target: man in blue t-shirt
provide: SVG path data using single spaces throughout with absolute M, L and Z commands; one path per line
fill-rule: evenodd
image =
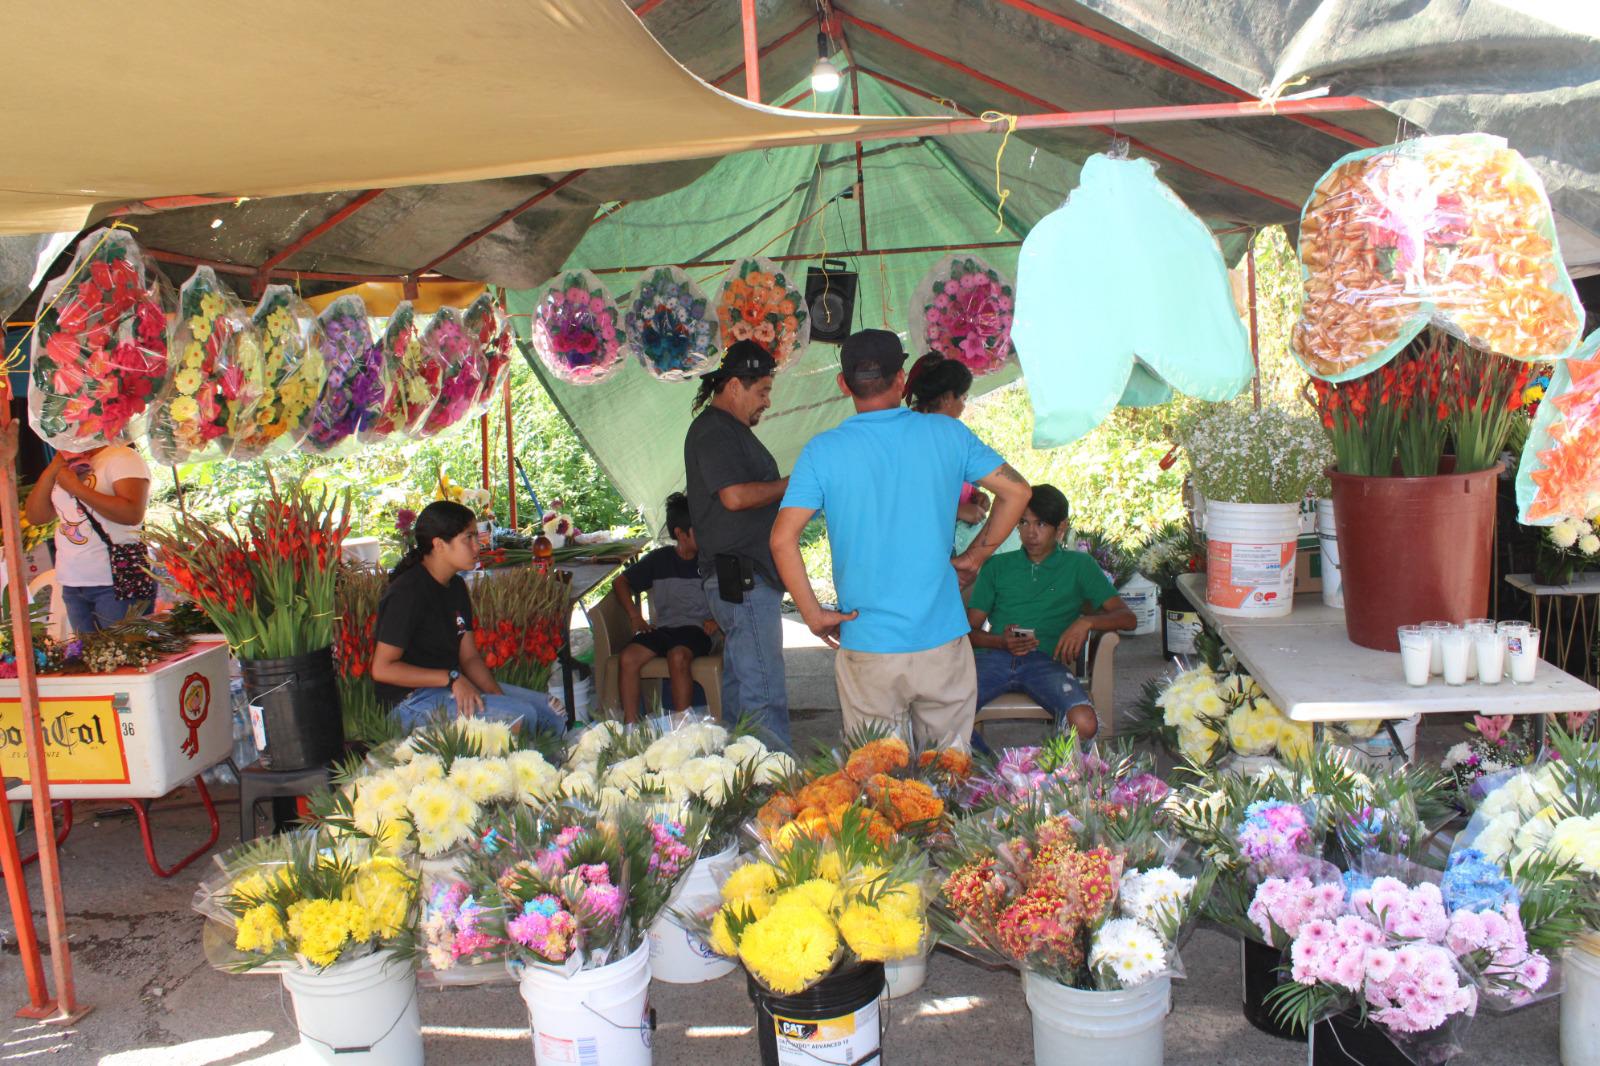
M 1012 530 L 1031 496 L 1028 483 L 958 420 L 901 408 L 905 354 L 895 333 L 865 330 L 848 337 L 841 347 L 839 386 L 854 402 L 857 415 L 807 443 L 796 464 L 772 532 L 771 549 L 779 574 L 811 631 L 839 650 L 835 671 L 847 731 L 870 721 L 914 724 L 918 741 L 965 746 L 976 710 L 976 675 L 960 591 Z M 809 584 L 798 543 L 805 527 L 819 509 L 825 513 L 831 547 L 833 576 L 842 603 L 835 609 L 821 608 Z M 963 483 L 977 483 L 994 494 L 995 502 L 983 531 L 966 551 L 951 559 L 949 539 Z

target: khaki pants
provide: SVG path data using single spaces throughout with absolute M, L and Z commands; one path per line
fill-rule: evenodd
M 835 671 L 846 733 L 867 724 L 903 725 L 910 718 L 918 745 L 967 749 L 976 711 L 977 685 L 974 655 L 967 635 L 946 644 L 923 652 L 879 654 L 840 649 L 836 655 Z

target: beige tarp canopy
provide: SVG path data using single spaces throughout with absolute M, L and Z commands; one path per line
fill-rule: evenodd
M 666 53 L 622 0 L 475 0 L 456 7 L 418 0 L 284 0 L 249 6 L 205 0 L 78 0 L 72 3 L 14 3 L 5 13 L 7 56 L 0 68 L 0 234 L 78 230 L 97 204 L 184 195 L 256 197 L 489 179 L 581 168 L 717 156 L 747 149 L 837 139 L 865 128 L 896 128 L 907 120 L 800 114 L 750 104 L 708 86 Z

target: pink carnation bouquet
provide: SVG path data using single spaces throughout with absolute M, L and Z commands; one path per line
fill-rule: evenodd
M 585 270 L 562 274 L 546 291 L 533 315 L 531 332 L 533 347 L 547 368 L 561 380 L 574 384 L 593 384 L 607 377 L 620 366 L 623 349 L 620 314 L 614 300 L 598 278 Z
M 421 372 L 435 400 L 419 427 L 420 436 L 432 436 L 456 424 L 474 407 L 480 395 L 483 376 L 483 355 L 475 336 L 465 325 L 462 313 L 452 308 L 440 308 L 424 331 L 421 341 Z
M 974 256 L 954 255 L 937 263 L 923 279 L 913 300 L 909 333 L 913 351 L 932 351 L 964 363 L 976 376 L 1000 370 L 1015 355 L 1010 337 L 1014 311 L 1014 290 L 1008 281 L 982 260 Z

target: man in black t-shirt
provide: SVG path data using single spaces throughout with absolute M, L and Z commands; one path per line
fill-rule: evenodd
M 668 532 L 676 543 L 656 549 L 622 572 L 614 582 L 612 592 L 629 616 L 635 634 L 619 655 L 619 694 L 625 721 L 631 723 L 638 719 L 641 669 L 654 658 L 664 657 L 667 661 L 674 713 L 686 712 L 692 707 L 694 684 L 691 669 L 694 658 L 711 654 L 717 625 L 712 617 L 698 569 L 696 540 L 690 520 L 687 497 L 677 492 L 668 498 L 666 506 Z M 636 599 L 636 593 L 650 592 L 655 623 L 649 622 Z
M 772 560 L 768 538 L 788 481 L 780 476 L 776 460 L 751 430 L 770 406 L 775 365 L 768 352 L 752 341 L 730 344 L 720 369 L 702 378 L 694 409 L 699 412 L 687 433 L 684 453 L 690 516 L 699 548 L 699 570 L 712 614 L 725 635 L 722 715 L 726 722 L 749 716 L 771 733 L 771 741 L 785 750 L 790 742 L 781 621 L 782 586 Z

